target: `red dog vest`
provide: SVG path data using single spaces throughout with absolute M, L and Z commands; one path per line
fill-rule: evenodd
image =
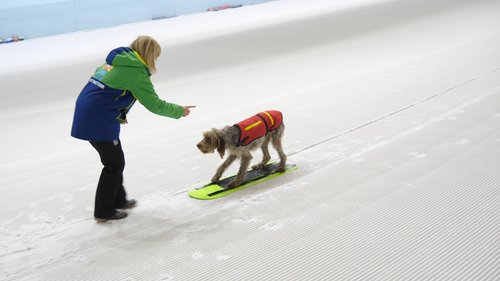
M 239 142 L 236 146 L 245 146 L 257 139 L 266 135 L 270 131 L 275 129 L 281 125 L 283 117 L 281 112 L 273 110 L 259 113 L 254 116 L 244 120 L 233 126 L 235 126 L 240 129 L 240 137 Z

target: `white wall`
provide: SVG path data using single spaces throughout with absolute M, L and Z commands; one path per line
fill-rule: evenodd
M 46 0 L 5 0 L 0 2 L 0 37 L 4 38 L 16 35 L 32 38 L 112 26 L 141 21 L 147 21 L 154 18 L 174 16 L 208 11 L 208 8 L 226 5 L 249 5 L 272 1 L 273 0 L 144 0 L 140 1 L 136 0 Z

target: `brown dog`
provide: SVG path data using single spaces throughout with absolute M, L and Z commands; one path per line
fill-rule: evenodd
M 226 126 L 221 130 L 213 128 L 209 131 L 203 132 L 203 139 L 196 145 L 203 154 L 213 153 L 216 149 L 222 159 L 227 149 L 229 152 L 229 156 L 217 170 L 212 179 L 212 183 L 217 183 L 221 177 L 223 173 L 238 157 L 241 161 L 239 170 L 234 181 L 229 184 L 227 188 L 234 188 L 239 186 L 244 181 L 246 173 L 252 157 L 251 152 L 260 147 L 263 153 L 263 158 L 261 162 L 253 166 L 252 169 L 264 169 L 271 157 L 269 153 L 268 146 L 270 141 L 278 153 L 280 158 L 280 163 L 276 171 L 284 173 L 287 157 L 283 152 L 281 140 L 284 133 L 284 127 L 282 113 L 278 111 L 265 111 L 232 126 Z

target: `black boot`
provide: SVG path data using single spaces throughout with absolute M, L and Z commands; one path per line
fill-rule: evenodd
M 130 199 L 132 200 L 127 200 L 127 201 L 123 206 L 116 208 L 119 209 L 123 210 L 127 209 L 131 209 L 135 207 L 137 203 L 138 202 L 134 199 Z
M 127 212 L 119 210 L 116 210 L 115 216 L 114 214 L 113 216 L 106 218 L 100 218 L 94 217 L 94 219 L 98 222 L 105 222 L 111 220 L 118 220 L 126 218 L 128 216 Z

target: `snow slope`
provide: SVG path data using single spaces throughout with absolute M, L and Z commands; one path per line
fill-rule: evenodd
M 0 46 L 0 83 L 2 90 L 0 106 L 0 191 L 3 201 L 0 211 L 0 280 L 403 280 L 426 279 L 465 280 L 499 280 L 499 235 L 500 77 L 500 2 L 493 0 L 400 0 L 386 1 L 352 0 L 320 1 L 282 0 L 248 7 L 31 40 Z M 89 144 L 69 137 L 74 103 L 82 86 L 111 49 L 128 43 L 141 33 L 155 37 L 164 46 L 157 73 L 152 79 L 161 98 L 183 105 L 198 105 L 187 119 L 175 120 L 153 115 L 136 103 L 121 136 L 126 156 L 125 185 L 130 197 L 140 201 L 125 220 L 99 224 L 92 219 L 93 197 L 101 167 L 98 156 Z M 216 155 L 202 155 L 195 146 L 204 130 L 229 125 L 268 108 L 283 111 L 286 125 L 285 152 L 300 169 L 217 200 L 201 201 L 189 198 L 186 189 L 206 183 L 222 160 Z M 254 162 L 262 155 L 256 151 Z M 237 171 L 234 164 L 228 174 Z

